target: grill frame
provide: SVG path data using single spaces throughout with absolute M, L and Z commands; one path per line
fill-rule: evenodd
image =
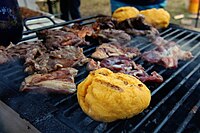
M 177 115 L 177 109 L 183 108 L 183 104 L 190 98 L 193 91 L 198 92 L 200 91 L 198 87 L 200 81 L 195 82 L 193 86 L 189 85 L 192 89 L 188 89 L 183 85 L 187 85 L 187 81 L 192 79 L 195 74 L 197 78 L 200 78 L 200 64 L 199 64 L 187 74 L 181 75 L 183 71 L 188 69 L 195 60 L 200 60 L 200 52 L 197 51 L 193 59 L 186 62 L 183 61 L 179 62 L 179 67 L 175 70 L 164 69 L 160 66 L 149 64 L 144 62 L 138 57 L 134 58 L 133 60 L 140 64 L 145 65 L 146 71 L 150 72 L 153 70 L 158 70 L 161 75 L 165 74 L 169 77 L 161 84 L 147 85 L 152 91 L 152 99 L 153 103 L 151 103 L 150 107 L 140 114 L 130 119 L 117 121 L 112 123 L 103 123 L 94 121 L 82 112 L 77 102 L 76 93 L 67 96 L 63 95 L 46 95 L 30 93 L 22 93 L 18 92 L 19 84 L 26 75 L 22 74 L 24 69 L 23 65 L 23 61 L 19 60 L 0 65 L 0 74 L 1 78 L 0 83 L 0 100 L 3 101 L 20 114 L 21 117 L 26 119 L 42 132 L 54 132 L 58 131 L 63 132 L 118 132 L 143 132 L 147 131 L 162 132 L 172 131 L 166 129 L 166 125 L 174 115 Z M 188 45 L 192 45 L 192 42 L 199 41 L 190 50 L 196 51 L 199 46 L 200 49 L 200 36 L 199 32 L 197 32 L 179 27 L 176 25 L 171 24 L 165 31 L 161 31 L 161 35 L 168 40 L 174 40 L 180 44 L 184 49 Z M 188 126 L 194 121 L 200 121 L 194 117 L 199 116 L 200 99 L 195 99 L 197 102 L 190 106 L 190 110 L 185 112 L 186 118 L 180 124 L 177 129 L 177 132 L 184 132 L 188 130 Z M 101 17 L 99 16 L 95 16 L 54 25 L 40 28 L 24 32 L 25 35 L 31 34 L 44 29 L 49 29 L 59 27 L 73 23 L 79 22 L 83 25 L 87 25 L 93 23 L 95 18 Z M 158 124 L 159 118 L 162 113 L 157 110 L 162 110 L 164 102 L 170 103 L 174 99 L 170 96 L 177 95 L 178 90 L 180 92 L 180 87 L 184 88 L 184 93 L 182 97 L 175 98 L 178 103 L 171 107 L 167 114 L 163 113 L 166 117 L 162 118 Z M 142 52 L 147 49 L 151 49 L 155 46 L 152 45 L 144 39 L 145 45 L 142 43 L 137 43 L 137 38 L 134 46 L 138 46 Z M 89 72 L 86 72 L 84 67 L 80 67 L 79 72 L 76 78 L 76 84 L 80 83 Z M 91 47 L 84 47 L 84 53 L 86 56 L 90 55 L 93 50 L 94 52 L 96 45 Z M 177 78 L 177 82 L 181 80 L 173 89 L 167 91 L 165 86 L 174 86 L 168 84 L 173 83 L 174 78 Z M 22 39 L 23 42 L 37 37 L 35 34 Z M 194 130 L 194 131 L 199 132 L 198 124 Z M 176 77 L 178 76 L 183 76 L 182 80 Z M 181 43 L 185 40 L 189 40 L 187 42 Z M 166 96 L 163 92 L 167 92 Z M 163 107 L 168 107 L 168 104 Z M 153 117 L 152 115 L 156 116 L 157 118 Z M 21 75 L 18 77 L 15 75 Z M 165 98 L 159 98 L 163 96 Z M 30 107 L 27 109 L 24 107 Z M 34 112 L 35 110 L 35 114 L 31 114 Z

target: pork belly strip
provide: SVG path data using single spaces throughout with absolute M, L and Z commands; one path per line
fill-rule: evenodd
M 58 70 L 50 73 L 44 74 L 34 74 L 27 77 L 26 77 L 24 82 L 22 82 L 20 89 L 20 91 L 34 91 L 44 93 L 48 92 L 61 93 L 65 93 L 63 94 L 70 93 L 74 93 L 76 90 L 76 85 L 74 82 L 74 78 L 77 74 L 78 70 L 77 70 L 73 68 L 63 68 L 65 69 Z
M 119 72 L 131 75 L 137 77 L 140 81 L 145 82 L 155 82 L 159 83 L 163 82 L 163 77 L 156 72 L 154 70 L 149 76 L 149 74 L 145 72 L 144 68 L 140 65 L 136 64 L 134 61 L 127 57 L 123 56 L 114 56 L 116 57 L 111 57 L 104 59 L 100 62 L 95 62 L 94 60 L 90 60 L 88 64 L 87 65 L 87 69 L 91 71 L 91 70 L 95 70 L 103 67 L 107 68 L 113 71 L 114 72 Z
M 140 55 L 139 49 L 131 47 L 127 47 L 121 46 L 117 44 L 105 43 L 102 44 L 98 47 L 97 47 L 95 52 L 91 55 L 92 58 L 99 59 L 103 59 L 113 56 L 118 56 L 123 55 L 127 57 L 132 58 L 136 56 Z
M 178 61 L 181 60 L 188 60 L 192 58 L 193 57 L 191 52 L 189 51 L 185 51 L 181 49 L 179 45 L 174 42 L 172 42 L 165 40 L 161 37 L 159 37 L 154 40 L 153 44 L 156 45 L 156 48 L 152 50 L 144 52 L 142 55 L 142 59 L 151 63 L 153 63 L 161 65 L 165 67 L 166 68 L 177 68 L 178 66 Z

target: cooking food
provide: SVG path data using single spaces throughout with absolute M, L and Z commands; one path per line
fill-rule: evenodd
M 68 32 L 61 30 L 55 29 L 53 30 L 44 30 L 37 33 L 39 38 L 39 39 L 43 39 L 44 40 L 44 44 L 48 49 L 52 49 L 64 46 L 69 46 L 67 45 L 74 46 L 88 45 L 90 44 L 83 39 L 79 37 L 75 34 L 72 32 Z
M 110 16 L 103 16 L 105 17 L 101 17 L 97 18 L 96 23 L 95 21 L 92 25 L 92 28 L 96 31 L 98 31 L 104 29 L 113 29 L 117 28 L 115 27 L 117 22 L 118 21 Z
M 82 26 L 78 24 L 74 24 L 72 27 L 64 26 L 61 30 L 67 31 L 68 32 L 72 32 L 78 36 L 79 37 L 83 39 L 87 36 L 92 36 L 94 33 L 94 29 L 90 26 Z
M 166 28 L 169 24 L 170 20 L 170 15 L 166 10 L 162 9 L 158 9 L 152 8 L 153 9 L 149 9 L 140 11 L 140 15 L 141 14 L 145 16 L 145 23 L 146 21 L 149 25 L 150 24 L 158 29 L 162 28 Z
M 99 36 L 100 42 L 113 42 L 125 45 L 126 44 L 129 42 L 130 42 L 131 38 L 131 36 L 123 31 L 123 30 L 110 29 L 106 29 L 104 30 L 100 30 L 99 33 L 97 33 L 98 38 Z
M 46 49 L 42 43 L 41 41 L 33 41 L 31 42 L 24 42 L 17 45 L 10 44 L 6 49 L 6 52 L 10 54 L 12 57 L 27 58 L 26 56 L 28 52 L 33 51 L 35 51 L 37 49 L 39 51 L 46 51 Z
M 154 63 L 159 64 L 165 67 L 166 68 L 177 68 L 178 66 L 178 60 L 188 60 L 192 58 L 193 57 L 191 52 L 189 51 L 185 51 L 181 49 L 179 45 L 174 42 L 172 42 L 165 40 L 161 37 L 159 37 L 152 43 L 155 44 L 157 47 L 155 49 L 148 51 L 144 52 L 142 55 L 142 59 L 143 59 L 151 63 Z
M 25 64 L 26 68 L 25 71 L 29 73 L 35 73 L 33 72 L 42 73 L 47 73 L 52 71 L 57 70 L 61 68 L 71 67 L 80 66 L 88 62 L 88 60 L 83 53 L 83 49 L 78 47 L 72 46 L 64 46 L 66 47 L 58 48 L 57 50 L 49 51 L 51 52 L 43 51 L 38 51 L 34 49 L 29 51 L 25 60 Z
M 0 47 L 0 64 L 2 64 L 7 62 L 13 58 L 6 52 L 5 47 L 1 46 Z
M 146 108 L 147 108 L 150 102 L 151 98 L 151 94 L 149 89 L 140 81 L 136 78 L 132 76 L 120 73 L 114 73 L 108 69 L 104 68 L 102 68 L 95 71 L 91 72 L 90 73 L 86 79 L 78 85 L 77 93 L 78 101 L 83 111 L 88 115 L 95 120 L 105 122 L 111 122 L 119 119 L 123 119 L 130 118 L 140 113 Z
M 33 17 L 42 16 L 43 14 L 37 11 L 35 11 L 25 7 L 20 7 L 20 12 L 23 19 Z
M 2 46 L 1 46 L 0 50 L 0 54 L 1 58 L 0 63 L 1 64 L 5 63 L 15 58 L 21 58 L 23 59 L 28 58 L 27 55 L 28 52 L 33 51 L 46 51 L 46 49 L 43 45 L 42 42 L 38 41 L 33 41 L 35 42 L 25 42 L 18 44 L 20 45 L 15 45 L 11 44 L 7 47 L 6 48 Z
M 87 65 L 87 69 L 91 71 L 92 70 L 96 70 L 100 68 L 107 68 L 113 71 L 114 72 L 119 72 L 131 75 L 137 77 L 140 81 L 145 82 L 155 82 L 159 83 L 163 82 L 163 77 L 156 72 L 154 71 L 153 71 L 150 76 L 149 74 L 145 72 L 145 70 L 142 66 L 135 63 L 134 61 L 127 57 L 123 56 L 114 56 L 116 57 L 111 57 L 104 59 L 100 62 L 95 62 L 94 60 L 90 60 L 88 64 Z
M 118 56 L 123 55 L 127 57 L 132 58 L 139 55 L 140 54 L 139 49 L 130 47 L 126 47 L 116 44 L 106 43 L 101 44 L 99 47 L 97 47 L 95 52 L 91 55 L 92 58 L 99 59 L 103 59 L 113 56 Z
M 121 7 L 115 10 L 112 15 L 113 18 L 117 19 L 118 23 L 119 22 L 123 21 L 127 19 L 136 17 L 139 13 L 139 12 L 136 8 L 127 6 L 125 7 Z
M 77 74 L 78 70 L 77 70 L 73 68 L 63 68 L 65 69 L 58 70 L 50 73 L 44 74 L 34 74 L 29 76 L 25 78 L 25 80 L 22 84 L 20 90 L 21 91 L 32 91 L 44 93 L 48 92 L 61 93 L 67 94 L 68 93 L 72 93 L 76 91 L 76 85 L 74 82 L 74 78 Z
M 158 30 L 153 27 L 147 23 L 146 24 L 144 16 L 140 15 L 138 15 L 138 16 L 134 18 L 130 18 L 125 20 L 121 22 L 116 25 L 117 28 L 123 30 L 127 33 L 133 35 L 142 35 L 151 36 L 149 37 L 154 38 L 159 35 L 159 34 Z

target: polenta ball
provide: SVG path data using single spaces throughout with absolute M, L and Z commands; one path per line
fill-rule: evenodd
M 169 24 L 170 20 L 170 15 L 166 10 L 162 9 L 157 9 L 153 8 L 153 9 L 144 10 L 140 11 L 140 14 L 144 15 L 145 19 L 145 22 L 152 25 L 154 27 L 158 29 L 162 28 L 166 28 Z
M 138 16 L 139 12 L 136 8 L 128 6 L 124 7 L 121 7 L 115 10 L 112 16 L 114 18 L 119 22 L 123 21 L 130 18 L 134 18 L 134 17 Z
M 95 71 L 90 72 L 90 73 L 87 78 L 78 85 L 77 93 L 78 101 L 83 111 L 92 118 L 97 121 L 106 122 L 111 122 L 119 119 L 123 119 L 130 118 L 140 113 L 146 108 L 149 106 L 151 98 L 151 94 L 149 89 L 140 81 L 136 78 L 132 76 L 126 74 L 120 73 L 114 73 L 108 69 L 106 68 L 102 68 Z

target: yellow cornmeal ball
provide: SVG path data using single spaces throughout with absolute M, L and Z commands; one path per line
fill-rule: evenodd
M 170 15 L 166 10 L 162 9 L 157 9 L 153 8 L 153 9 L 144 10 L 140 11 L 140 15 L 141 14 L 145 16 L 145 22 L 147 22 L 147 23 L 152 25 L 153 26 L 158 29 L 162 28 L 166 28 L 169 24 L 170 20 Z
M 119 119 L 123 119 L 130 118 L 138 114 L 143 111 L 143 110 L 149 106 L 151 98 L 151 94 L 149 89 L 140 81 L 136 78 L 132 76 L 126 74 L 120 73 L 114 73 L 108 69 L 104 68 L 102 68 L 95 71 L 90 72 L 90 73 L 86 79 L 78 85 L 77 95 L 78 99 L 78 101 L 83 111 L 92 118 L 97 121 L 107 122 L 111 122 Z
M 115 10 L 112 16 L 113 18 L 117 19 L 118 22 L 120 22 L 130 18 L 136 17 L 139 13 L 139 12 L 136 8 L 127 6 L 125 7 L 121 7 Z

